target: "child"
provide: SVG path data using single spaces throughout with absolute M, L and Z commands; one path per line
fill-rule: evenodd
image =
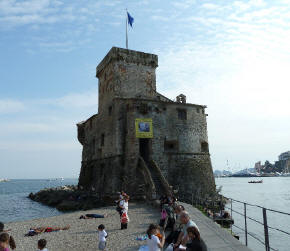
M 121 216 L 121 221 L 120 219 L 121 223 L 121 230 L 123 229 L 127 229 L 128 221 L 129 223 L 129 218 L 126 210 L 123 210 Z
M 106 246 L 106 239 L 108 235 L 107 234 L 105 230 L 105 226 L 102 224 L 98 226 L 99 238 L 99 247 L 98 245 L 99 250 L 105 250 Z
M 45 249 L 47 242 L 45 239 L 40 239 L 38 242 L 38 251 L 48 251 L 48 250 L 46 247 Z
M 16 245 L 13 237 L 11 236 L 9 236 L 9 245 L 12 250 L 16 249 Z M 2 233 L 6 233 L 12 229 L 10 229 L 4 230 L 4 223 L 0 222 L 0 234 Z
M 9 245 L 9 235 L 6 233 L 1 233 L 0 236 L 0 251 L 10 251 L 8 247 Z
M 155 224 L 151 224 L 148 229 L 147 232 L 147 234 L 149 238 L 147 239 L 147 243 L 149 250 L 150 251 L 160 251 L 161 249 L 164 245 L 165 240 L 165 236 L 163 233 L 162 238 L 160 242 L 159 238 L 155 235 L 158 234 L 159 227 Z

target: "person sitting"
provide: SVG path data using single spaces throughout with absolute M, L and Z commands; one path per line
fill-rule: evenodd
M 223 216 L 222 214 L 222 218 L 226 219 L 230 219 L 231 217 L 229 212 L 228 211 L 224 211 Z
M 16 249 L 16 244 L 14 239 L 10 234 L 9 237 L 9 245 L 12 250 Z M 0 233 L 7 233 L 7 232 L 12 230 L 10 229 L 4 230 L 4 223 L 0 222 Z
M 46 247 L 47 241 L 45 239 L 41 239 L 39 240 L 37 246 L 38 244 L 38 251 L 48 251 L 48 249 Z
M 158 225 L 154 224 L 150 224 L 150 225 L 147 231 L 148 238 L 147 241 L 147 245 L 149 249 L 149 251 L 160 251 L 162 247 L 163 248 L 165 240 L 165 234 L 163 234 L 161 238 L 162 238 L 160 242 L 159 238 L 155 235 L 158 234 L 158 229 L 159 229 Z
M 29 232 L 24 236 L 32 236 L 46 232 L 53 232 L 63 230 L 67 230 L 71 227 L 69 225 L 65 227 L 46 227 L 30 228 Z
M 207 249 L 206 245 L 202 239 L 201 239 L 199 231 L 196 227 L 188 227 L 187 230 L 188 238 L 191 242 L 186 245 L 186 251 L 207 251 Z
M 178 248 L 181 243 L 183 246 L 187 246 L 186 245 L 189 240 L 187 237 L 187 228 L 190 227 L 196 227 L 198 229 L 197 225 L 190 219 L 190 216 L 188 212 L 186 211 L 182 211 L 180 215 L 180 221 L 183 225 L 182 229 L 175 244 L 174 243 L 174 248 Z
M 182 206 L 184 205 L 179 205 L 175 207 L 174 211 L 176 216 L 175 218 L 175 222 L 173 228 L 173 229 L 166 239 L 166 243 L 168 243 L 168 244 L 177 242 L 178 237 L 182 229 L 182 224 L 180 220 L 180 214 L 186 209 Z
M 96 214 L 84 214 L 86 215 L 82 215 L 78 218 L 81 219 L 88 219 L 101 218 L 105 218 L 109 216 L 106 214 L 102 215 Z
M 0 251 L 9 251 L 9 234 L 8 234 L 4 232 L 0 234 Z

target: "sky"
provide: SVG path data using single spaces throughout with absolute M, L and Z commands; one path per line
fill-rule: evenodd
M 112 46 L 125 47 L 125 29 L 126 7 L 134 20 L 133 29 L 129 28 L 129 49 L 157 54 L 159 58 L 159 66 L 157 70 L 157 90 L 171 99 L 182 93 L 187 96 L 187 102 L 196 104 L 207 105 L 209 145 L 213 169 L 225 169 L 236 170 L 253 167 L 255 162 L 268 160 L 272 162 L 276 161 L 280 153 L 290 150 L 290 4 L 288 0 L 245 0 L 241 1 L 217 0 L 180 0 L 176 1 L 160 0 L 130 0 L 124 1 L 110 0 L 0 0 L 0 178 L 25 178 L 78 177 L 80 169 L 82 148 L 77 139 L 76 123 L 84 120 L 98 112 L 98 82 L 95 76 L 95 68 Z

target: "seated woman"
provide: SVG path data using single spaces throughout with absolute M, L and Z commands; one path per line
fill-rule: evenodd
M 32 236 L 46 232 L 53 232 L 63 230 L 68 230 L 70 228 L 69 224 L 68 226 L 62 227 L 45 227 L 31 228 L 30 228 L 29 232 L 24 236 Z
M 96 214 L 84 214 L 86 215 L 81 215 L 79 219 L 88 219 L 101 218 L 105 218 L 109 216 L 106 214 L 102 215 Z
M 207 249 L 206 245 L 202 239 L 200 238 L 200 234 L 197 228 L 195 227 L 188 227 L 187 229 L 188 237 L 191 241 L 191 243 L 188 243 L 186 246 L 186 251 L 207 251 Z

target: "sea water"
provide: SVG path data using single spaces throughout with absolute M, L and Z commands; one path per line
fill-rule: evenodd
M 55 187 L 59 186 L 77 184 L 77 179 L 68 179 L 60 180 L 62 179 L 47 180 L 35 179 L 27 180 L 29 179 L 22 180 L 11 180 L 7 182 L 0 182 L 0 221 L 5 223 L 10 222 L 17 221 L 21 221 L 52 216 L 62 214 L 57 209 L 49 207 L 33 201 L 27 197 L 31 192 L 35 193 L 44 188 Z
M 241 178 L 236 178 L 232 177 L 230 178 L 216 178 L 215 181 L 217 186 L 222 186 L 221 194 L 228 197 L 241 201 L 284 212 L 290 213 L 290 177 Z M 269 237 L 270 247 L 280 251 L 290 251 L 290 236 L 286 234 L 281 233 L 277 230 L 269 229 Z M 267 211 L 267 217 L 268 225 L 274 228 L 282 229 L 287 232 L 290 232 L 290 216 L 283 215 L 278 213 Z M 264 242 L 264 227 L 250 219 L 247 219 L 247 230 L 253 235 Z M 248 216 L 260 222 L 263 222 L 262 208 L 251 206 L 246 206 L 247 217 Z M 253 250 L 262 251 L 266 248 L 256 240 L 250 236 L 248 236 L 248 246 Z M 245 222 L 244 217 L 233 211 L 233 216 L 235 223 L 238 227 L 245 229 Z M 244 204 L 233 202 L 232 206 L 235 211 L 244 214 Z M 245 232 L 235 227 L 231 229 L 240 236 L 241 242 L 245 243 Z M 248 181 L 253 180 L 259 180 L 263 178 L 263 183 L 250 184 Z M 230 208 L 230 204 L 226 205 Z

